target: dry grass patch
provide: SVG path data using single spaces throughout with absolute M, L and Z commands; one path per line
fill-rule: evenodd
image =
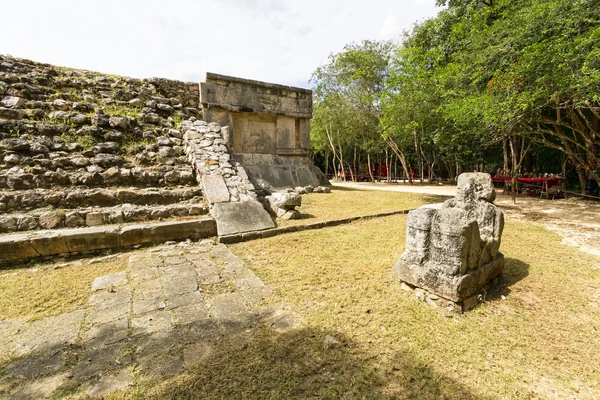
M 441 202 L 449 197 L 410 193 L 390 192 L 332 187 L 330 193 L 311 193 L 302 196 L 302 206 L 297 209 L 303 214 L 303 219 L 286 221 L 278 221 L 278 226 L 288 226 L 354 217 L 394 211 L 412 209 L 425 204 Z
M 91 284 L 96 277 L 124 270 L 127 264 L 127 257 L 117 257 L 101 262 L 88 265 L 81 263 L 73 262 L 67 266 L 55 269 L 51 266 L 38 266 L 0 271 L 0 320 L 11 319 L 19 317 L 25 317 L 30 320 L 34 320 L 80 309 L 86 306 L 90 293 Z
M 597 359 L 600 354 L 600 301 L 598 258 L 561 244 L 559 236 L 539 227 L 517 222 L 507 222 L 502 249 L 507 259 L 503 286 L 488 294 L 487 302 L 477 309 L 462 316 L 446 317 L 403 292 L 390 273 L 404 246 L 405 215 L 364 221 L 319 231 L 302 232 L 234 245 L 233 250 L 276 292 L 276 300 L 292 303 L 306 318 L 309 332 L 326 332 L 343 342 L 338 361 L 330 364 L 331 383 L 325 383 L 336 396 L 374 398 L 387 397 L 412 398 L 488 398 L 493 399 L 552 398 L 600 399 L 600 370 Z M 298 347 L 306 346 L 309 353 L 315 346 L 308 340 L 298 340 Z M 350 392 L 345 391 L 356 381 L 362 382 Z M 344 375 L 346 369 L 354 371 L 352 376 Z

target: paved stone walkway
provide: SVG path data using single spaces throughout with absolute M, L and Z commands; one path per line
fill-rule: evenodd
M 96 397 L 135 384 L 137 379 L 160 379 L 180 372 L 199 363 L 211 354 L 212 345 L 219 337 L 248 331 L 264 325 L 281 332 L 292 329 L 301 323 L 301 317 L 282 304 L 266 305 L 272 291 L 224 245 L 206 241 L 158 247 L 130 257 L 128 270 L 94 279 L 87 308 L 28 323 L 23 320 L 0 321 L 0 398 L 36 399 L 49 397 L 56 392 L 84 392 Z

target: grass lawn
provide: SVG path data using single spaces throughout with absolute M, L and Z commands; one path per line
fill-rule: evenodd
M 558 235 L 535 225 L 508 221 L 501 249 L 507 258 L 502 286 L 488 294 L 486 302 L 476 309 L 463 315 L 446 316 L 402 291 L 392 276 L 393 265 L 403 250 L 406 216 L 399 215 L 314 231 L 305 231 L 230 246 L 275 292 L 274 303 L 284 302 L 304 316 L 303 328 L 280 334 L 264 329 L 220 339 L 210 356 L 200 366 L 162 382 L 143 384 L 108 397 L 112 399 L 136 398 L 183 399 L 286 399 L 290 398 L 371 399 L 399 398 L 422 399 L 600 399 L 600 290 L 600 259 L 561 244 Z
M 600 399 L 600 258 L 561 244 L 558 235 L 532 224 L 507 220 L 501 250 L 507 259 L 502 284 L 487 295 L 486 302 L 468 314 L 448 316 L 416 300 L 412 294 L 402 291 L 391 270 L 404 248 L 406 215 L 395 215 L 319 230 L 299 232 L 229 246 L 275 292 L 270 304 L 286 303 L 304 318 L 301 328 L 279 334 L 265 327 L 219 338 L 210 344 L 210 351 L 201 364 L 179 375 L 158 382 L 138 381 L 126 390 L 109 395 L 107 399 L 304 399 L 308 398 L 345 399 Z M 52 269 L 0 271 L 0 319 L 23 317 L 33 319 L 81 308 L 90 294 L 89 287 L 95 277 L 124 269 L 127 257 L 98 264 Z M 337 189 L 331 194 L 305 195 L 304 212 L 313 213 L 315 220 L 333 219 L 413 207 L 441 199 L 430 196 Z M 75 394 L 68 398 L 79 399 L 88 397 Z
M 304 215 L 300 220 L 277 221 L 278 226 L 284 226 L 297 225 L 359 216 L 363 216 L 385 212 L 412 209 L 425 204 L 441 202 L 449 197 L 421 194 L 364 190 L 336 187 L 331 187 L 331 193 L 311 193 L 302 196 L 302 206 L 297 209 Z
M 558 236 L 542 228 L 523 223 L 507 222 L 501 249 L 507 260 L 503 285 L 488 296 L 487 302 L 477 309 L 462 316 L 447 317 L 412 298 L 391 276 L 392 267 L 404 248 L 405 216 L 392 216 L 323 230 L 297 233 L 234 245 L 233 249 L 276 292 L 277 300 L 290 303 L 306 318 L 307 334 L 295 344 L 300 350 L 296 362 L 323 366 L 323 371 L 303 371 L 331 377 L 316 390 L 321 395 L 352 398 L 490 398 L 495 399 L 552 398 L 600 399 L 600 259 L 561 244 Z M 333 350 L 316 351 L 326 333 L 342 342 Z M 299 381 L 300 391 L 307 396 L 312 388 Z M 323 363 L 328 351 L 335 353 L 333 360 Z M 288 378 L 302 381 L 306 377 L 299 374 Z M 285 387 L 275 387 L 285 396 Z
M 42 266 L 35 268 L 23 268 L 0 270 L 0 321 L 7 319 L 23 317 L 29 320 L 34 320 L 80 309 L 86 306 L 90 293 L 91 284 L 96 277 L 126 269 L 127 258 L 112 258 L 92 265 L 75 264 L 55 269 L 50 266 Z

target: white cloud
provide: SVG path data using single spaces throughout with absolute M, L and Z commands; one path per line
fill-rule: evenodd
M 392 13 L 387 16 L 380 30 L 379 35 L 379 39 L 384 40 L 393 40 L 398 38 L 402 30 L 406 28 L 401 25 L 399 19 L 397 15 Z
M 307 86 L 312 72 L 333 52 L 339 52 L 345 44 L 366 39 L 394 39 L 416 21 L 435 14 L 434 0 L 408 0 L 400 1 L 372 0 L 367 3 L 356 0 L 306 0 L 302 2 L 287 0 L 171 0 L 167 2 L 156 0 L 105 0 L 98 2 L 79 0 L 21 0 L 3 2 L 3 34 L 0 43 L 0 53 L 61 65 L 137 77 L 158 76 L 189 80 L 202 80 L 206 71 L 280 83 Z

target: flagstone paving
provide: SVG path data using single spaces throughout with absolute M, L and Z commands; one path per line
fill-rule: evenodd
M 217 339 L 223 336 L 249 332 L 263 325 L 278 331 L 293 329 L 301 323 L 301 317 L 284 304 L 269 304 L 271 290 L 224 245 L 204 241 L 199 243 L 184 243 L 153 248 L 129 257 L 129 270 L 96 278 L 92 284 L 87 308 L 28 323 L 22 319 L 0 321 L 0 397 L 27 399 L 47 398 L 57 393 L 85 392 L 93 396 L 99 396 L 135 384 L 137 379 L 159 379 L 179 373 L 200 363 L 210 355 Z

